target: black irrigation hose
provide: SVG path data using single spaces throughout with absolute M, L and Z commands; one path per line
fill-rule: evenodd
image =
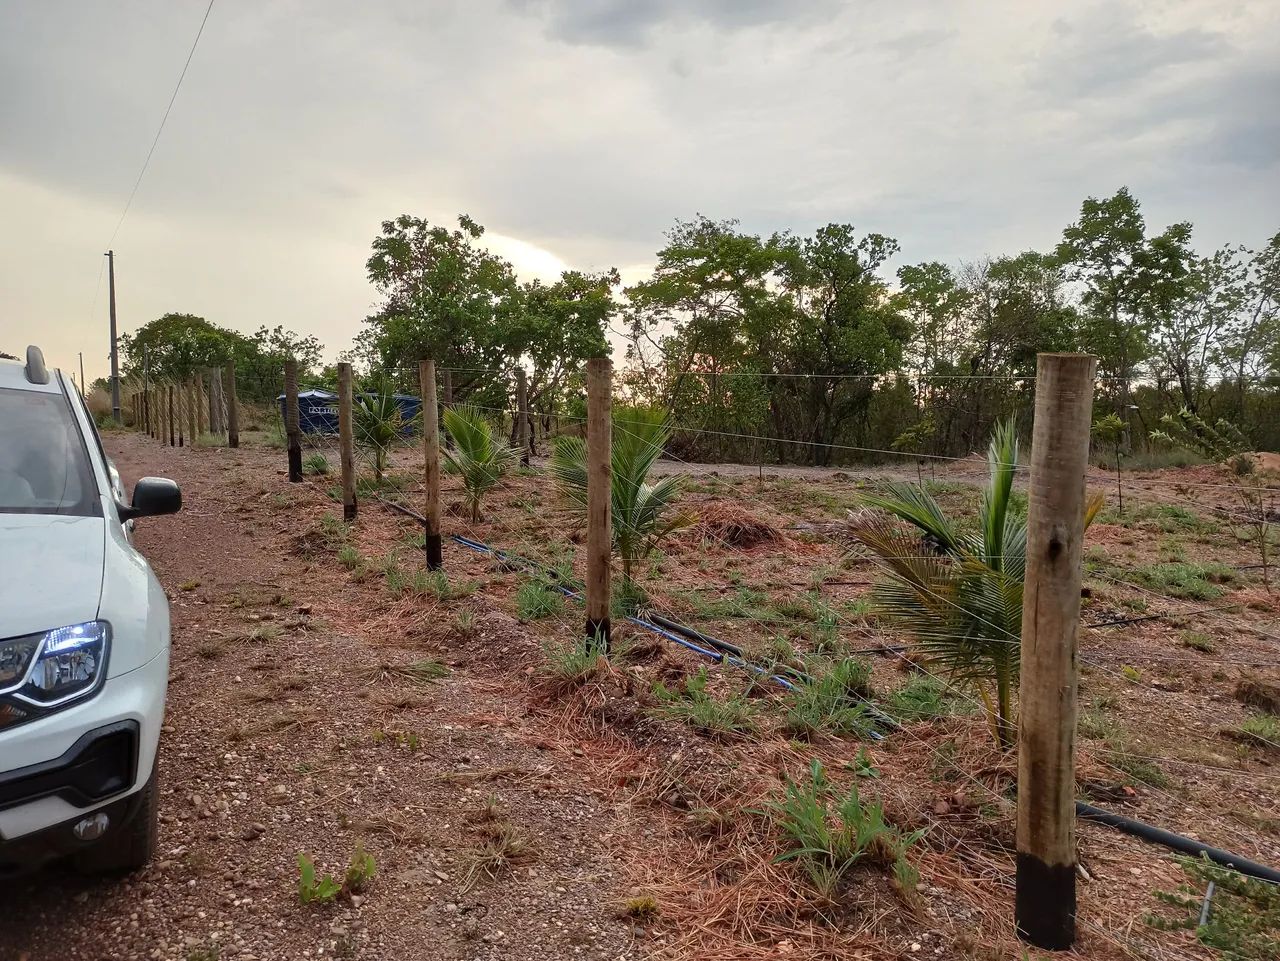
M 724 651 L 744 660 L 746 656 L 740 647 L 674 621 L 661 615 L 651 614 L 648 619 L 655 624 L 697 643 Z M 860 699 L 872 717 L 881 725 L 891 730 L 898 730 L 901 726 L 895 719 L 877 709 L 868 700 Z M 805 683 L 813 683 L 813 677 L 805 672 L 792 667 L 783 667 L 787 674 Z
M 1146 841 L 1159 844 L 1180 852 L 1197 857 L 1206 857 L 1216 864 L 1265 881 L 1280 884 L 1280 871 L 1241 856 L 1130 818 L 1103 810 L 1078 800 L 1075 805 L 1078 818 L 1106 825 Z
M 1196 857 L 1204 857 L 1221 866 L 1264 881 L 1280 884 L 1280 871 L 1236 854 L 1134 819 L 1101 809 L 1082 801 L 1075 801 L 1077 818 L 1111 827 L 1129 835 Z M 653 628 L 665 636 L 676 634 L 720 653 L 722 661 L 728 654 L 750 667 L 741 648 L 659 615 L 651 615 L 649 622 L 636 618 L 629 619 L 640 625 Z M 467 546 L 487 550 L 497 556 L 507 558 L 507 553 L 472 540 L 455 535 L 453 539 Z M 382 503 L 425 524 L 426 517 L 375 494 Z M 872 708 L 878 720 L 893 729 L 900 727 L 897 722 Z M 810 676 L 794 669 L 789 669 L 793 675 L 802 680 L 811 680 Z M 715 656 L 712 651 L 700 650 L 705 654 Z

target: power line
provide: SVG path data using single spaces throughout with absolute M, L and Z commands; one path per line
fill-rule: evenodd
M 137 193 L 159 141 L 199 42 L 215 1 L 209 0 L 205 13 L 161 121 L 138 176 L 130 193 L 121 216 L 107 245 L 112 245 Z

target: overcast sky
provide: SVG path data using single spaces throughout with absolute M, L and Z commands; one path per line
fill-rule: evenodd
M 902 262 L 962 260 L 1053 245 L 1084 199 L 1130 185 L 1154 227 L 1189 218 L 1203 250 L 1231 242 L 1257 246 L 1280 227 L 1280 3 L 1270 0 L 1087 3 L 937 0 L 895 4 L 830 0 L 218 0 L 141 188 L 115 239 L 111 238 L 203 15 L 205 0 L 0 0 L 0 348 L 19 354 L 28 342 L 41 343 L 50 361 L 71 370 L 81 349 L 90 379 L 107 370 L 107 305 L 101 253 L 116 249 L 120 327 L 128 331 L 168 311 L 192 312 L 241 331 L 278 323 L 320 337 L 330 355 L 347 347 L 375 300 L 363 267 L 380 222 L 404 211 L 445 223 L 464 211 L 488 227 L 487 239 L 526 279 L 574 268 L 621 267 L 626 280 L 642 276 L 672 221 L 700 212 L 763 232 L 842 221 L 899 238 Z

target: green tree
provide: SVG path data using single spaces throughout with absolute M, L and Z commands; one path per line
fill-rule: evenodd
M 1066 228 L 1056 252 L 1059 259 L 1067 267 L 1069 278 L 1082 284 L 1081 304 L 1083 308 L 1081 333 L 1084 346 L 1099 357 L 1100 372 L 1113 381 L 1122 417 L 1127 417 L 1130 399 L 1130 382 L 1153 353 L 1153 327 L 1159 318 L 1168 314 L 1185 296 L 1185 285 L 1193 255 L 1189 245 L 1191 225 L 1185 221 L 1168 227 L 1164 232 L 1149 239 L 1140 206 L 1128 189 L 1122 186 L 1111 198 L 1087 198 L 1082 205 L 1079 220 Z
M 544 430 L 551 430 L 551 417 L 559 411 L 567 383 L 588 358 L 605 355 L 610 351 L 606 331 L 617 306 L 611 294 L 620 281 L 617 271 L 612 269 L 596 274 L 566 270 L 555 283 L 544 284 L 536 280 L 521 286 L 516 308 L 510 312 L 501 335 L 504 351 L 512 363 L 524 363 L 526 358 L 532 369 L 529 385 L 529 406 L 542 416 Z
M 364 320 L 365 328 L 357 338 L 357 351 L 372 370 L 386 371 L 397 368 L 416 368 L 420 358 L 432 358 L 445 367 L 493 368 L 501 363 L 503 354 L 500 332 L 512 307 L 517 285 L 510 265 L 477 244 L 485 229 L 465 214 L 458 217 L 458 229 L 450 230 L 406 214 L 384 222 L 366 265 L 368 279 L 385 301 L 379 311 Z
M 784 235 L 775 240 L 786 252 L 780 276 L 791 307 L 791 324 L 786 331 L 785 354 L 792 370 L 805 376 L 790 381 L 786 388 L 799 405 L 801 421 L 808 426 L 809 448 L 813 464 L 829 464 L 832 446 L 844 427 L 854 418 L 865 416 L 878 378 L 899 368 L 911 330 L 876 271 L 899 249 L 896 240 L 873 232 L 859 239 L 850 224 L 830 224 L 804 240 Z

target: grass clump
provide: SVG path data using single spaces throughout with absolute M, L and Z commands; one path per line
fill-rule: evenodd
M 369 682 L 384 682 L 395 679 L 406 680 L 425 684 L 447 677 L 450 673 L 449 668 L 441 662 L 433 659 L 420 659 L 404 664 L 382 663 L 358 672 Z
M 355 570 L 363 565 L 364 560 L 358 549 L 353 545 L 345 544 L 337 551 L 337 559 L 341 566 L 350 571 Z
M 534 581 L 525 584 L 517 591 L 516 604 L 519 617 L 526 620 L 535 620 L 553 616 L 562 616 L 565 606 L 565 599 L 563 594 L 544 582 Z
M 482 876 L 492 881 L 513 866 L 531 858 L 533 853 L 532 845 L 520 830 L 504 820 L 485 824 L 485 831 L 488 836 L 481 844 L 463 853 L 463 860 L 466 865 L 462 886 L 463 891 L 470 890 Z
M 1195 886 L 1185 885 L 1175 892 L 1156 891 L 1156 898 L 1180 911 L 1180 916 L 1174 919 L 1152 916 L 1146 918 L 1148 925 L 1161 930 L 1192 930 L 1200 943 L 1219 952 L 1226 961 L 1260 961 L 1280 957 L 1280 886 L 1243 875 L 1236 871 L 1214 864 L 1206 859 L 1178 858 L 1179 863 L 1195 882 Z M 1205 923 L 1200 923 L 1203 895 L 1201 887 L 1211 882 L 1216 886 Z
M 654 684 L 653 693 L 659 702 L 659 713 L 683 721 L 703 733 L 719 735 L 740 734 L 755 730 L 754 711 L 750 703 L 739 694 L 722 700 L 713 697 L 706 690 L 709 678 L 706 668 L 702 666 L 696 674 L 688 676 L 677 690 L 668 689 L 661 681 Z
M 1216 652 L 1216 646 L 1211 636 L 1205 633 L 1196 631 L 1184 631 L 1180 639 L 1183 646 L 1205 653 L 1212 653 Z
M 852 658 L 835 661 L 827 670 L 815 674 L 809 682 L 797 682 L 784 717 L 784 727 L 790 733 L 808 738 L 821 733 L 839 735 L 866 735 L 872 726 L 865 701 L 870 692 L 869 685 L 871 670 L 866 662 Z
M 1213 600 L 1223 595 L 1224 591 L 1220 585 L 1230 583 L 1236 579 L 1236 570 L 1226 565 L 1215 562 L 1204 564 L 1181 562 L 1165 562 L 1140 567 L 1127 572 L 1127 576 L 1134 582 L 1173 597 L 1197 600 Z
M 960 705 L 954 693 L 941 679 L 929 674 L 912 675 L 906 684 L 889 694 L 885 701 L 885 711 L 901 723 L 909 723 L 934 719 L 959 713 Z
M 305 474 L 316 476 L 327 475 L 330 471 L 330 465 L 326 456 L 322 453 L 316 452 L 306 457 L 303 461 L 303 470 Z
M 843 795 L 827 778 L 819 760 L 813 759 L 807 780 L 787 781 L 781 799 L 767 803 L 765 811 L 787 842 L 787 849 L 775 860 L 798 862 L 819 894 L 829 899 L 834 896 L 848 872 L 862 861 L 890 868 L 901 891 L 906 894 L 914 890 L 919 875 L 906 859 L 907 852 L 923 835 L 924 831 L 906 832 L 886 822 L 880 802 L 863 802 L 855 781 Z
M 1244 742 L 1280 750 L 1280 716 L 1269 714 L 1255 714 L 1247 718 L 1239 727 L 1238 732 Z
M 547 640 L 543 645 L 544 658 L 541 670 L 544 679 L 553 692 L 564 692 L 581 686 L 609 670 L 608 657 L 599 646 L 580 639 L 569 641 Z

